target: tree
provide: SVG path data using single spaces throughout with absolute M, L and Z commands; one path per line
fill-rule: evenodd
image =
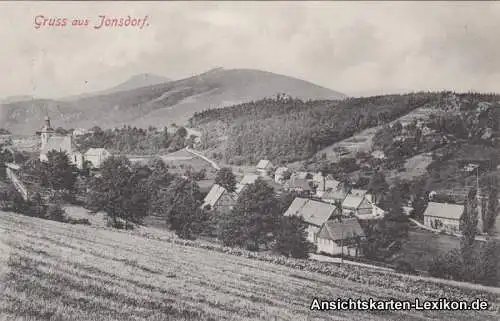
M 178 128 L 175 134 L 184 139 L 186 138 L 188 133 L 186 129 L 182 126 Z
M 62 190 L 73 191 L 76 180 L 76 174 L 75 176 L 76 167 L 70 163 L 68 155 L 65 152 L 52 150 L 47 153 L 47 158 L 46 169 L 47 181 L 48 187 L 58 191 Z
M 426 187 L 426 181 L 425 176 L 424 178 L 413 181 L 410 187 L 410 192 L 413 210 L 413 216 L 418 219 L 423 219 L 423 214 L 428 204 L 428 197 Z
M 308 257 L 308 253 L 314 249 L 314 245 L 307 240 L 307 230 L 306 232 L 307 224 L 300 217 L 294 216 L 282 216 L 279 228 L 276 237 L 273 250 L 288 257 L 301 258 L 303 259 Z
M 367 256 L 375 257 L 388 255 L 399 249 L 399 246 L 406 237 L 407 237 L 409 228 L 408 219 L 402 208 L 401 187 L 397 182 L 390 190 L 387 196 L 382 201 L 382 207 L 387 209 L 387 212 L 382 220 L 378 222 L 370 229 L 367 243 Z
M 165 126 L 162 133 L 162 145 L 164 148 L 168 148 L 170 144 L 170 136 L 168 132 L 168 128 Z
M 176 235 L 182 238 L 189 239 L 193 239 L 203 231 L 208 217 L 205 212 L 201 209 L 202 201 L 202 197 L 197 184 L 193 180 L 177 177 L 171 182 L 167 188 L 161 188 L 155 201 L 155 207 L 159 215 L 163 216 L 171 229 L 175 231 Z
M 477 231 L 478 217 L 477 202 L 476 195 L 477 191 L 475 189 L 471 189 L 468 194 L 467 201 L 462 215 L 460 221 L 460 230 L 462 234 L 461 243 L 461 250 L 464 264 L 468 266 L 472 266 L 474 262 L 474 244 L 475 238 Z
M 273 188 L 269 186 L 260 178 L 253 183 L 249 185 L 244 189 L 232 211 L 230 212 L 221 214 L 218 225 L 218 237 L 225 245 L 232 246 L 242 246 L 250 250 L 257 250 L 263 245 L 267 247 L 274 237 L 279 226 L 281 214 L 278 202 L 275 197 Z
M 129 159 L 122 156 L 118 157 L 112 156 L 104 161 L 101 167 L 101 177 L 95 177 L 90 180 L 89 186 L 91 190 L 89 193 L 87 202 L 88 206 L 94 210 L 102 210 L 112 219 L 114 224 L 117 224 L 119 218 L 136 223 L 141 223 L 148 210 L 147 191 L 144 182 L 144 177 L 137 169 L 133 167 Z
M 493 239 L 489 239 L 481 253 L 480 261 L 481 269 L 481 282 L 485 285 L 494 286 L 498 286 L 500 274 L 497 267 L 500 265 L 500 241 Z
M 377 171 L 371 178 L 368 187 L 368 192 L 372 194 L 373 196 L 373 202 L 376 203 L 388 191 L 389 187 L 388 183 L 387 183 L 384 175 L 382 171 Z
M 488 175 L 485 183 L 487 194 L 487 205 L 483 212 L 484 214 L 483 218 L 484 226 L 483 230 L 488 233 L 492 233 L 494 230 L 495 222 L 498 215 L 499 208 L 498 193 L 498 188 L 499 184 L 498 177 L 493 175 Z
M 215 180 L 215 184 L 217 184 L 223 187 L 229 192 L 234 192 L 236 188 L 236 179 L 234 174 L 231 169 L 232 168 L 224 167 L 219 170 L 216 175 Z

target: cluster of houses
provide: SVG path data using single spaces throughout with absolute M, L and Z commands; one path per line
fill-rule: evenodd
M 222 186 L 215 184 L 205 198 L 202 207 L 218 212 L 226 212 L 231 210 L 236 203 L 239 196 L 246 186 L 253 183 L 260 177 L 273 187 L 277 195 L 284 191 L 295 192 L 297 196 L 283 215 L 288 216 L 300 216 L 307 225 L 308 240 L 316 245 L 317 252 L 332 255 L 340 255 L 359 256 L 363 255 L 361 245 L 366 238 L 363 227 L 376 220 L 383 218 L 386 212 L 376 204 L 367 190 L 350 188 L 345 184 L 335 179 L 330 175 L 323 177 L 322 173 L 294 172 L 285 167 L 274 168 L 272 163 L 267 160 L 261 160 L 256 167 L 254 173 L 246 174 L 237 185 L 234 192 L 229 192 Z M 424 225 L 430 229 L 437 231 L 445 231 L 449 233 L 459 233 L 460 219 L 464 210 L 464 205 L 432 202 L 435 193 L 431 191 L 429 203 L 424 213 Z M 413 208 L 405 205 L 403 209 L 406 215 L 410 215 Z M 480 233 L 482 224 L 479 219 L 478 228 Z
M 94 168 L 99 168 L 106 159 L 111 156 L 110 152 L 103 148 L 90 148 L 84 153 L 77 150 L 74 142 L 74 138 L 85 133 L 84 129 L 78 129 L 69 135 L 64 135 L 58 134 L 51 126 L 50 119 L 47 115 L 45 118 L 45 124 L 37 134 L 41 136 L 40 161 L 48 161 L 47 155 L 50 151 L 55 150 L 61 152 L 66 152 L 72 164 L 74 164 L 77 168 L 82 169 L 85 163 L 89 164 Z
M 302 217 L 307 226 L 308 240 L 317 246 L 317 252 L 333 255 L 345 254 L 355 256 L 362 255 L 360 243 L 361 244 L 365 237 L 362 227 L 363 222 L 383 218 L 385 212 L 372 201 L 372 196 L 365 190 L 348 188 L 348 186 L 334 179 L 331 175 L 325 176 L 320 173 L 294 172 L 285 167 L 274 168 L 272 163 L 267 160 L 261 160 L 257 165 L 254 173 L 246 174 L 237 185 L 235 191 L 230 192 L 220 185 L 215 184 L 204 199 L 203 207 L 220 213 L 230 211 L 236 203 L 239 196 L 246 186 L 255 182 L 259 177 L 272 186 L 278 195 L 284 191 L 293 192 L 297 195 L 288 209 L 283 214 L 287 216 L 293 215 Z

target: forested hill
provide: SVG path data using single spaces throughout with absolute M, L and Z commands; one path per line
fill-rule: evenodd
M 391 95 L 362 98 L 350 98 L 339 101 L 304 101 L 283 95 L 219 109 L 213 109 L 195 113 L 190 120 L 190 126 L 202 128 L 202 148 L 220 151 L 225 160 L 232 163 L 253 163 L 262 158 L 269 159 L 277 163 L 307 159 L 321 149 L 338 141 L 349 137 L 361 130 L 389 122 L 419 107 L 437 104 L 445 93 L 429 93 L 421 92 L 401 95 Z M 218 137 L 228 137 L 223 141 Z

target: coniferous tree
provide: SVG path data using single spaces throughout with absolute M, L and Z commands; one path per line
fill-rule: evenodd
M 477 190 L 473 189 L 468 193 L 467 201 L 462 215 L 460 221 L 460 230 L 462 235 L 461 242 L 461 246 L 462 256 L 465 264 L 469 266 L 473 264 L 474 257 L 474 252 L 473 250 L 475 238 L 477 232 L 478 216 L 477 205 L 477 201 L 476 196 Z

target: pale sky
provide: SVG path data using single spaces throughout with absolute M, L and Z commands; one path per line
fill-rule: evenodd
M 15 95 L 32 95 L 45 98 L 61 97 L 110 88 L 138 73 L 153 73 L 176 80 L 217 67 L 260 69 L 303 79 L 352 96 L 407 91 L 452 89 L 458 91 L 478 90 L 500 92 L 500 2 L 294 2 L 122 2 L 83 2 L 0 2 L 0 74 L 0 98 Z M 93 29 L 99 20 L 98 15 L 144 18 L 147 14 L 149 25 L 141 30 L 135 27 Z M 34 20 L 38 14 L 49 18 L 90 19 L 88 27 L 42 27 L 36 30 Z

